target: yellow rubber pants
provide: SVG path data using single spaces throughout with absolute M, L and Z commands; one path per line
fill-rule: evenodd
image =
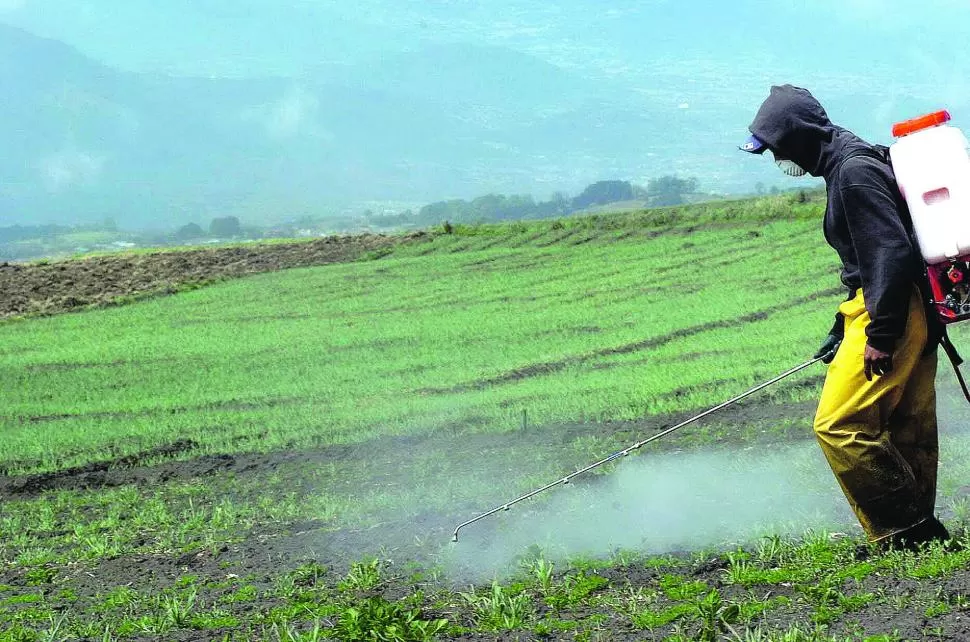
M 923 355 L 927 339 L 925 310 L 914 287 L 905 334 L 898 342 L 893 357 L 893 371 L 884 376 L 874 376 L 871 382 L 865 379 L 863 357 L 867 338 L 865 332 L 870 320 L 861 291 L 838 308 L 845 318 L 845 337 L 827 373 L 814 423 L 815 434 L 828 461 L 851 506 L 870 540 L 877 541 L 916 525 L 934 514 L 938 457 L 935 381 L 937 362 L 936 351 Z

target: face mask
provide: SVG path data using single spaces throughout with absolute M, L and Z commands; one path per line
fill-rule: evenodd
M 801 177 L 806 175 L 807 171 L 798 165 L 793 161 L 786 159 L 777 159 L 776 164 L 782 172 L 791 177 Z

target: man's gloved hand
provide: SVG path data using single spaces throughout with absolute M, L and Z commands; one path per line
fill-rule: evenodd
M 828 364 L 832 361 L 842 341 L 843 337 L 831 334 L 829 334 L 823 342 L 818 351 L 813 356 L 813 358 L 822 358 L 822 362 Z
M 867 344 L 865 348 L 864 357 L 864 373 L 867 380 L 871 381 L 873 376 L 882 376 L 890 373 L 893 369 L 893 354 L 879 350 Z

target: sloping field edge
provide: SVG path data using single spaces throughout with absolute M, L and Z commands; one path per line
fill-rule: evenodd
M 396 236 L 367 234 L 354 236 L 334 236 L 318 239 L 285 243 L 266 243 L 181 250 L 163 250 L 148 253 L 105 255 L 63 261 L 26 264 L 0 263 L 0 320 L 51 315 L 92 308 L 107 307 L 194 289 L 216 282 L 258 273 L 357 261 L 369 257 L 380 257 L 398 245 L 423 242 L 431 237 L 422 232 Z

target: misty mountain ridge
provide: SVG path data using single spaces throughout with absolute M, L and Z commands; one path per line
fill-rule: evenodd
M 322 64 L 300 78 L 222 79 L 172 77 L 115 70 L 90 59 L 65 44 L 0 24 L 0 80 L 13 98 L 0 105 L 0 134 L 8 151 L 0 161 L 0 215 L 5 223 L 89 223 L 112 217 L 123 227 L 171 227 L 226 214 L 261 223 L 394 202 L 415 206 L 451 198 L 470 198 L 490 193 L 530 194 L 543 199 L 555 191 L 575 192 L 598 179 L 621 179 L 643 183 L 660 175 L 698 176 L 702 189 L 725 192 L 749 191 L 767 176 L 764 163 L 741 163 L 734 143 L 750 117 L 751 106 L 734 104 L 723 86 L 689 82 L 683 73 L 653 87 L 630 87 L 618 80 L 595 80 L 501 46 L 436 44 L 348 65 Z M 692 87 L 688 101 L 676 87 Z

